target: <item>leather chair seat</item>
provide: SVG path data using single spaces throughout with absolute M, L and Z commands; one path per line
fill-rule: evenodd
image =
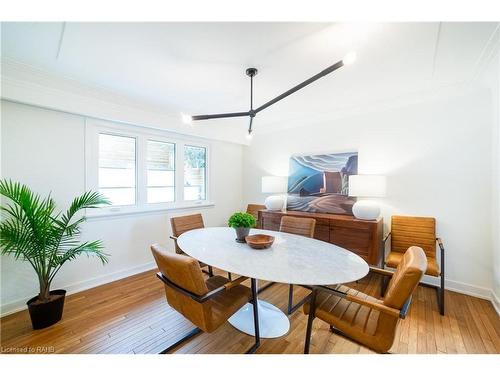
M 404 253 L 393 251 L 391 251 L 388 255 L 386 259 L 386 263 L 385 264 L 389 267 L 393 268 L 397 268 L 403 257 Z M 439 266 L 437 262 L 436 258 L 427 256 L 427 269 L 425 274 L 437 277 L 440 276 Z
M 237 285 L 223 293 L 218 295 L 210 299 L 212 316 L 213 322 L 212 321 L 210 332 L 216 329 L 221 325 L 225 323 L 228 319 L 246 303 L 251 299 L 251 289 L 242 285 Z M 229 282 L 229 279 L 221 276 L 214 276 L 206 280 L 206 285 L 210 291 L 218 288 Z

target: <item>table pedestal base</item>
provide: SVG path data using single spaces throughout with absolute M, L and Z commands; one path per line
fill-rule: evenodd
M 258 300 L 258 312 L 259 318 L 260 338 L 275 338 L 283 336 L 289 331 L 290 325 L 288 317 L 279 309 L 266 301 Z M 239 330 L 249 335 L 253 336 L 255 335 L 254 330 L 253 305 L 249 302 L 229 318 L 229 323 Z

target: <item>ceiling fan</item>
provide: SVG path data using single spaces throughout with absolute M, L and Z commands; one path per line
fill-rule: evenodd
M 317 80 L 329 74 L 345 65 L 349 65 L 355 61 L 356 57 L 355 53 L 352 52 L 348 54 L 341 60 L 323 70 L 317 74 L 281 94 L 255 109 L 253 107 L 253 78 L 259 71 L 255 68 L 250 68 L 246 69 L 246 75 L 250 77 L 250 110 L 245 112 L 237 112 L 216 114 L 200 115 L 193 115 L 193 116 L 182 114 L 183 121 L 186 123 L 190 123 L 193 121 L 207 120 L 212 119 L 236 117 L 243 117 L 248 116 L 250 119 L 248 130 L 248 137 L 251 137 L 253 118 L 261 111 L 290 95 Z

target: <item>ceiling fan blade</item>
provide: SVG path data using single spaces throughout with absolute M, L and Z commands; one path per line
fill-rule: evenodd
M 195 121 L 201 120 L 216 119 L 220 118 L 239 117 L 248 116 L 251 114 L 248 112 L 237 112 L 233 113 L 214 114 L 206 115 L 197 115 L 191 116 L 192 120 Z
M 299 84 L 273 99 L 262 105 L 255 110 L 256 113 L 259 112 L 273 104 L 281 100 L 299 90 L 319 79 L 344 66 L 343 60 L 342 60 L 325 69 L 319 73 Z

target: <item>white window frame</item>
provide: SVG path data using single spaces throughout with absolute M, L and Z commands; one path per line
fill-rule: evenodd
M 107 206 L 97 209 L 87 209 L 87 217 L 109 216 L 181 209 L 197 207 L 213 206 L 215 204 L 210 199 L 210 143 L 188 137 L 159 130 L 124 124 L 113 123 L 108 121 L 92 119 L 86 119 L 85 124 L 85 190 L 98 191 L 99 135 L 102 133 L 112 135 L 136 138 L 136 201 L 134 205 L 118 206 Z M 147 203 L 147 144 L 149 140 L 175 144 L 175 202 Z M 204 200 L 184 200 L 184 145 L 206 148 L 206 169 L 205 173 L 206 195 Z

